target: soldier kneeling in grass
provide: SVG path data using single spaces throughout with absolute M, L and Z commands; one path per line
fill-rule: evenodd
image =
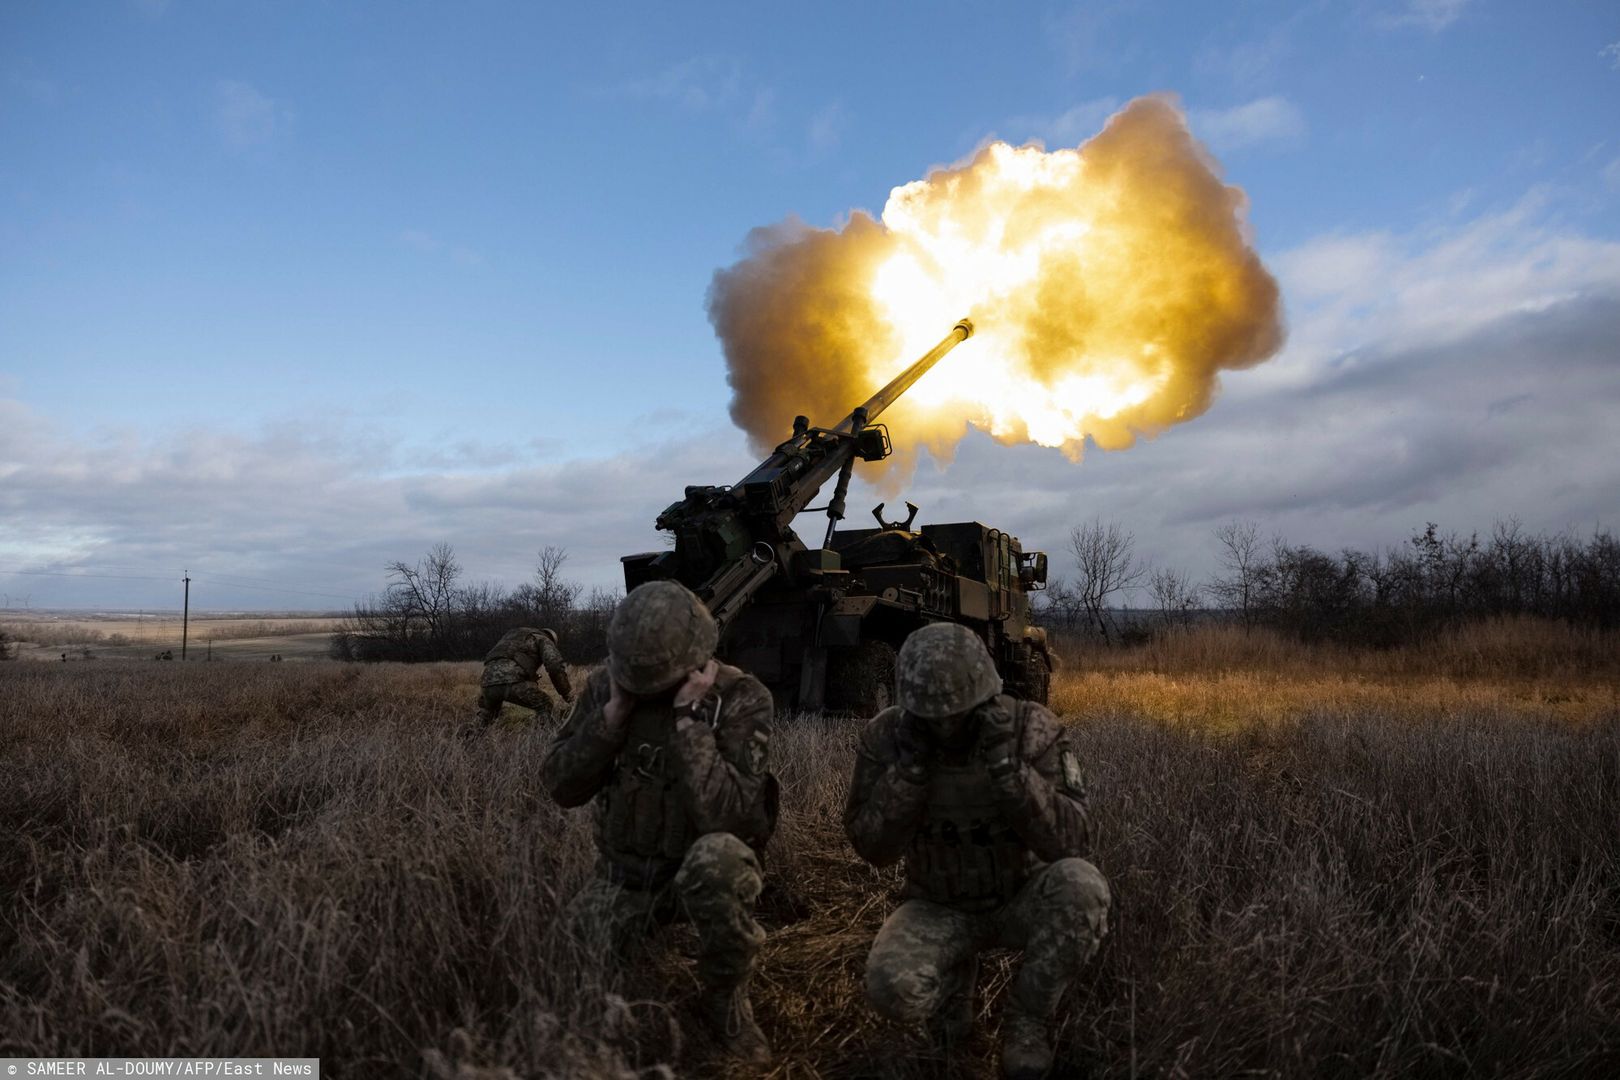
M 1094 956 L 1107 931 L 1109 884 L 1085 858 L 1092 839 L 1078 757 L 1061 725 L 1044 706 L 1006 696 L 984 643 L 964 626 L 934 623 L 911 634 L 897 656 L 897 705 L 877 715 L 864 730 L 843 822 L 856 852 L 879 867 L 905 859 L 905 900 L 883 924 L 867 958 L 866 981 L 869 1000 L 880 1013 L 903 1022 L 923 1022 L 936 1046 L 947 1053 L 971 1032 L 978 953 L 993 946 L 1021 950 L 1025 957 L 1009 989 L 1001 1029 L 1001 1067 L 1004 1077 L 1043 1077 L 1054 1064 L 1048 1024 L 1082 966 Z
M 554 715 L 554 703 L 539 685 L 538 672 L 542 667 L 565 703 L 572 695 L 566 664 L 558 648 L 558 638 L 555 630 L 520 627 L 506 633 L 486 655 L 481 682 L 478 720 L 486 728 L 499 716 L 503 703 L 508 702 L 533 710 L 538 719 L 547 719 Z
M 590 675 L 579 700 L 545 758 L 541 779 L 560 806 L 573 808 L 594 800 L 598 876 L 572 899 L 553 929 L 577 944 L 619 954 L 660 925 L 688 918 L 698 932 L 702 1015 L 729 1056 L 759 1064 L 769 1060 L 770 1045 L 754 1019 L 748 986 L 764 933 L 751 914 L 762 885 L 761 853 L 775 828 L 777 789 L 766 763 L 774 704 L 768 690 L 753 676 L 714 659 L 718 628 L 699 598 L 677 583 L 659 580 L 639 586 L 618 606 L 608 629 L 608 663 Z

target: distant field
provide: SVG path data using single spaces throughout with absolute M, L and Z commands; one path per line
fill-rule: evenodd
M 168 648 L 178 660 L 182 646 L 182 623 L 178 614 L 144 615 L 132 613 L 64 614 L 6 612 L 0 619 L 0 630 L 18 642 L 18 659 L 59 661 L 64 652 L 71 663 L 86 660 L 148 660 Z M 340 616 L 292 614 L 231 614 L 225 615 L 194 614 L 189 621 L 188 659 L 203 659 L 210 655 L 219 660 L 267 660 L 275 654 L 287 660 L 325 658 L 328 636 L 342 620 Z
M 1089 715 L 1127 700 L 1139 714 L 1166 724 L 1190 726 L 1202 731 L 1233 730 L 1265 722 L 1289 721 L 1324 712 L 1357 713 L 1418 722 L 1453 715 L 1461 710 L 1502 711 L 1545 720 L 1583 722 L 1602 716 L 1620 716 L 1620 636 L 1559 623 L 1532 619 L 1505 619 L 1466 626 L 1417 645 L 1388 650 L 1300 644 L 1261 629 L 1248 632 L 1234 625 L 1207 624 L 1170 633 L 1149 644 L 1135 648 L 1073 647 L 1063 650 L 1051 690 L 1051 707 L 1061 714 Z

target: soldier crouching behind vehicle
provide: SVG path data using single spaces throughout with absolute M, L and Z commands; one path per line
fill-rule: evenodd
M 565 662 L 558 648 L 558 637 L 554 630 L 520 627 L 507 632 L 484 658 L 485 667 L 481 680 L 478 720 L 485 728 L 493 723 L 505 702 L 533 710 L 537 718 L 542 720 L 551 718 L 555 712 L 552 700 L 539 686 L 538 671 L 543 667 L 552 683 L 565 702 L 571 698 L 572 692 Z
M 609 626 L 607 667 L 594 671 L 543 764 L 544 785 L 560 805 L 570 809 L 594 799 L 598 877 L 571 900 L 554 929 L 581 945 L 619 953 L 657 926 L 685 916 L 696 928 L 700 942 L 701 1012 L 727 1054 L 758 1064 L 770 1060 L 770 1045 L 754 1019 L 747 986 L 764 933 L 751 914 L 762 885 L 761 853 L 775 827 L 777 788 L 767 769 L 773 702 L 769 691 L 752 675 L 714 660 L 717 626 L 697 596 L 675 582 L 657 581 L 640 585 L 620 604 Z
M 1004 1077 L 1040 1077 L 1054 1062 L 1048 1027 L 1063 995 L 1106 936 L 1110 894 L 1105 877 L 1085 858 L 1091 838 L 1078 757 L 1055 717 L 1043 706 L 1004 695 L 993 662 L 980 638 L 959 624 L 931 624 L 910 635 L 897 658 L 897 701 L 864 729 L 843 822 L 856 852 L 879 867 L 905 858 L 906 900 L 885 921 L 867 957 L 866 982 L 869 1000 L 880 1013 L 903 1022 L 924 1022 L 935 1044 L 947 1052 L 971 1033 L 978 952 L 997 946 L 1022 950 L 1024 959 L 1009 989 L 1002 1026 L 1001 1066 Z

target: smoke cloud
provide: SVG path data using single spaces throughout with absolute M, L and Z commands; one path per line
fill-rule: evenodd
M 971 423 L 1005 442 L 1037 442 L 1079 458 L 1086 443 L 1117 450 L 1205 412 L 1217 391 L 1219 371 L 1253 366 L 1278 351 L 1283 335 L 1278 286 L 1248 242 L 1243 191 L 1221 181 L 1215 161 L 1193 137 L 1174 98 L 1155 96 L 1134 100 L 1112 117 L 1101 132 L 1075 150 L 989 143 L 967 161 L 893 190 L 879 220 L 858 211 L 840 229 L 816 229 L 794 219 L 751 232 L 741 262 L 715 273 L 708 310 L 728 363 L 732 418 L 760 451 L 783 440 L 798 412 L 829 426 L 945 335 L 958 318 L 970 316 L 977 329 L 884 416 L 905 462 L 921 447 L 947 458 Z

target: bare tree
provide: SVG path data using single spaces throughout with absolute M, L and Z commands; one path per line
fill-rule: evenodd
M 518 587 L 514 592 L 514 599 L 528 610 L 532 618 L 544 625 L 554 625 L 564 621 L 573 610 L 583 590 L 580 584 L 566 580 L 563 576 L 563 568 L 568 558 L 566 549 L 558 546 L 548 545 L 539 551 L 534 580 Z
M 548 545 L 539 551 L 536 572 L 536 588 L 545 605 L 562 610 L 571 609 L 582 592 L 582 585 L 566 580 L 562 577 L 562 569 L 568 558 L 567 549 L 553 545 Z
M 334 633 L 328 652 L 335 658 L 350 660 L 423 660 L 476 659 L 507 630 L 524 623 L 558 630 L 564 655 L 571 660 L 593 661 L 605 652 L 606 629 L 619 598 L 617 591 L 595 590 L 587 597 L 581 584 L 564 579 L 562 572 L 568 556 L 564 548 L 549 546 L 540 551 L 535 577 L 510 592 L 495 582 L 464 583 L 462 568 L 449 544 L 439 544 L 415 564 L 399 561 L 388 564 L 389 582 L 381 595 L 356 604 L 352 614 Z
M 1133 553 L 1134 535 L 1113 522 L 1104 524 L 1099 517 L 1089 524 L 1073 527 L 1070 538 L 1070 549 L 1075 558 L 1078 573 L 1074 588 L 1087 615 L 1106 642 L 1112 640 L 1107 613 L 1112 596 L 1139 583 L 1146 569 L 1137 565 Z
M 1156 568 L 1149 573 L 1149 589 L 1165 627 L 1177 623 L 1187 625 L 1190 621 L 1192 612 L 1197 609 L 1201 595 L 1199 587 L 1193 584 L 1185 572 L 1164 568 Z
M 456 597 L 456 582 L 463 571 L 449 543 L 440 542 L 432 547 L 427 555 L 413 566 L 397 560 L 387 566 L 387 572 L 392 579 L 386 587 L 385 596 L 387 604 L 404 619 L 408 631 L 413 623 L 421 623 L 429 637 L 440 637 L 454 608 Z
M 1214 535 L 1221 546 L 1219 561 L 1224 572 L 1209 583 L 1209 591 L 1221 606 L 1238 612 L 1245 628 L 1251 627 L 1255 615 L 1259 588 L 1266 561 L 1257 523 L 1252 521 L 1235 519 L 1215 529 Z

